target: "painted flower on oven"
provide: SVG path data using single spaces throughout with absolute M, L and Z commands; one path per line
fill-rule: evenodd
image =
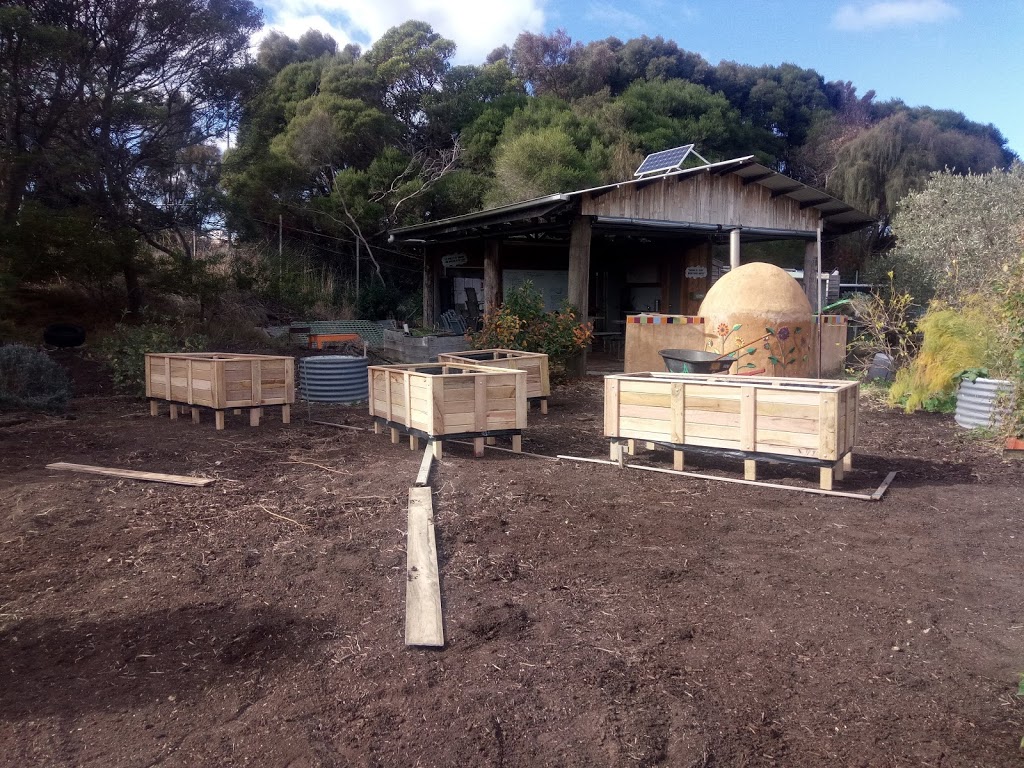
M 717 328 L 717 332 L 719 336 L 724 337 L 728 336 L 730 332 L 729 326 L 725 323 L 720 323 Z
M 778 330 L 777 335 L 778 339 L 783 342 L 787 340 L 790 336 L 790 329 L 787 327 L 783 327 Z

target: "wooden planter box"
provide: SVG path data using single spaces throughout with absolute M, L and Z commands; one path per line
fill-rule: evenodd
M 290 357 L 212 353 L 152 353 L 145 355 L 146 397 L 151 399 L 151 415 L 157 415 L 159 400 L 169 401 L 171 418 L 176 419 L 179 406 L 189 405 L 193 422 L 199 422 L 199 406 L 215 409 L 216 429 L 224 429 L 224 412 L 228 409 L 248 409 L 252 426 L 258 425 L 264 406 L 278 405 L 282 406 L 282 421 L 287 424 L 290 419 L 290 406 L 294 401 L 294 359 Z
M 417 449 L 420 437 L 433 440 L 435 456 L 440 457 L 442 439 L 473 438 L 476 455 L 482 455 L 485 439 L 511 434 L 514 452 L 521 451 L 521 433 L 527 423 L 527 372 L 520 370 L 498 369 L 486 366 L 458 363 L 421 364 L 372 366 L 368 370 L 369 396 L 369 412 L 374 418 L 377 433 L 385 425 L 391 428 L 392 441 L 397 443 L 399 430 L 410 435 L 410 448 Z
M 843 470 L 851 467 L 851 454 L 856 438 L 859 386 L 856 382 L 802 379 L 685 374 L 637 373 L 605 376 L 605 435 L 612 438 L 613 459 L 624 438 L 632 449 L 635 440 L 664 445 L 674 450 L 677 469 L 682 468 L 684 450 L 718 452 L 741 456 L 745 461 L 746 479 L 756 480 L 756 460 L 769 459 L 812 464 L 821 467 L 821 488 L 830 489 L 833 479 L 842 479 Z
M 542 413 L 547 414 L 547 402 L 551 392 L 550 384 L 548 358 L 547 354 L 504 349 L 488 349 L 437 355 L 438 363 L 466 363 L 498 368 L 524 370 L 527 374 L 527 401 L 539 401 Z

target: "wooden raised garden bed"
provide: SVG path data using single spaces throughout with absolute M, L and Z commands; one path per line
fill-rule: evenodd
M 392 442 L 398 442 L 399 431 L 409 434 L 411 448 L 417 449 L 419 437 L 433 440 L 434 455 L 440 459 L 442 439 L 473 438 L 475 455 L 482 455 L 485 441 L 500 436 L 511 436 L 513 451 L 521 452 L 521 434 L 527 423 L 527 372 L 460 363 L 419 364 L 372 366 L 368 369 L 369 397 L 369 413 L 374 419 L 376 433 L 384 426 L 390 427 Z
M 859 390 L 857 382 L 784 378 L 741 377 L 720 375 L 637 373 L 605 376 L 605 435 L 612 440 L 612 459 L 619 458 L 623 440 L 631 453 L 637 440 L 673 449 L 676 469 L 683 469 L 684 451 L 722 453 L 744 458 L 746 479 L 755 481 L 757 459 L 810 464 L 820 467 L 820 486 L 830 491 L 833 480 L 842 480 L 844 469 L 849 469 L 856 437 Z
M 524 370 L 527 374 L 527 399 L 531 402 L 539 402 L 542 414 L 546 414 L 548 409 L 548 399 L 551 393 L 548 360 L 548 354 L 504 349 L 487 349 L 437 355 L 438 363 L 466 363 L 498 368 Z
M 199 423 L 201 406 L 214 409 L 216 429 L 224 430 L 226 410 L 248 409 L 251 426 L 258 426 L 263 407 L 281 405 L 283 423 L 290 422 L 290 406 L 294 401 L 294 361 L 293 357 L 214 353 L 151 353 L 145 355 L 146 396 L 150 399 L 151 415 L 158 415 L 159 401 L 170 401 L 170 419 L 177 419 L 179 408 L 190 407 L 192 422 Z

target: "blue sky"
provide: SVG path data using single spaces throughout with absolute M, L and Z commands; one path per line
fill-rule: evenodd
M 457 63 L 481 63 L 489 51 L 502 44 L 512 44 L 520 31 L 549 32 L 562 27 L 574 39 L 582 42 L 614 36 L 623 40 L 644 35 L 673 39 L 682 48 L 700 53 L 713 64 L 725 59 L 753 65 L 791 63 L 818 71 L 827 80 L 852 81 L 860 95 L 874 89 L 877 100 L 899 98 L 909 105 L 961 111 L 972 121 L 996 124 L 1016 153 L 1024 157 L 1024 5 L 1023 0 L 893 0 L 873 2 L 794 0 L 747 0 L 741 3 L 709 0 L 443 0 L 263 0 L 267 25 L 296 37 L 311 26 L 332 34 L 340 43 L 355 42 L 366 47 L 390 27 L 409 19 L 422 19 L 458 44 Z

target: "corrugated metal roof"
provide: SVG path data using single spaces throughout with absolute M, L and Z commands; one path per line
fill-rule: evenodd
M 766 188 L 775 197 L 785 196 L 795 201 L 803 208 L 813 208 L 819 211 L 824 219 L 826 230 L 854 231 L 873 223 L 875 219 L 827 193 L 797 181 L 758 162 L 755 156 L 751 155 L 726 161 L 628 180 L 621 182 L 533 199 L 502 207 L 391 230 L 391 238 L 397 240 L 424 240 L 473 229 L 545 216 L 563 210 L 584 195 L 593 195 L 636 184 L 639 189 L 666 179 L 682 179 L 700 174 L 724 175 L 735 174 L 746 184 L 755 183 Z M 724 225 L 732 222 L 719 222 Z

